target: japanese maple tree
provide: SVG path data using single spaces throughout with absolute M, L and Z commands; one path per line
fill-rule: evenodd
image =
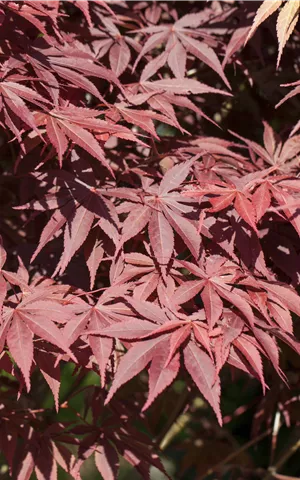
M 1 1 L 0 6 L 0 144 L 1 152 L 0 211 L 0 449 L 4 475 L 17 480 L 71 478 L 95 478 L 87 473 L 92 461 L 104 480 L 116 480 L 127 462 L 146 480 L 155 467 L 167 478 L 185 478 L 190 459 L 184 461 L 180 471 L 170 471 L 162 461 L 162 451 L 171 429 L 183 412 L 193 412 L 194 399 L 200 399 L 211 431 L 222 432 L 230 414 L 223 411 L 222 386 L 231 378 L 249 378 L 261 385 L 262 416 L 269 429 L 280 410 L 280 421 L 290 425 L 293 390 L 282 399 L 279 392 L 287 392 L 291 377 L 282 359 L 286 351 L 299 355 L 300 281 L 300 191 L 299 78 L 299 33 L 297 29 L 300 7 L 299 0 L 252 2 L 233 1 L 159 2 L 100 0 Z M 279 425 L 277 419 L 272 438 L 272 463 Z M 269 394 L 276 388 L 272 408 L 268 408 Z M 178 396 L 177 404 L 172 406 L 171 396 Z M 253 429 L 259 431 L 257 416 Z

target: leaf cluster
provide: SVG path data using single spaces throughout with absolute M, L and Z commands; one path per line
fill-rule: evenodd
M 0 445 L 11 477 L 20 480 L 36 477 L 40 480 L 56 479 L 61 469 L 77 480 L 91 456 L 104 480 L 117 479 L 120 459 L 126 460 L 146 479 L 152 466 L 169 476 L 159 456 L 159 440 L 152 435 L 148 414 L 175 383 L 183 380 L 187 394 L 182 409 L 188 408 L 199 394 L 214 412 L 218 423 L 222 427 L 221 387 L 224 371 L 242 372 L 259 381 L 264 395 L 275 384 L 288 384 L 289 379 L 280 361 L 286 345 L 300 355 L 297 324 L 300 315 L 299 286 L 300 184 L 299 180 L 300 124 L 297 118 L 277 132 L 271 118 L 259 115 L 260 139 L 250 133 L 246 120 L 236 117 L 234 129 L 228 112 L 240 98 L 237 90 L 264 89 L 256 67 L 264 61 L 261 34 L 270 35 L 260 25 L 279 9 L 276 28 L 279 46 L 277 68 L 284 59 L 283 47 L 293 50 L 298 37 L 299 0 L 262 2 L 257 11 L 248 2 L 111 2 L 99 0 L 0 2 L 0 119 L 2 148 L 0 191 L 1 200 L 0 243 L 0 389 L 3 394 L 0 404 Z M 300 87 L 295 77 L 286 76 L 285 84 L 296 88 L 276 100 L 280 83 L 276 85 L 272 110 L 298 94 Z M 62 394 L 61 372 L 72 364 L 74 382 L 68 394 Z M 53 408 L 46 407 L 38 393 L 41 381 L 53 392 Z M 83 389 L 86 405 L 72 418 L 72 398 Z M 222 123 L 215 114 L 228 108 Z M 138 391 L 131 386 L 137 376 Z M 84 383 L 93 377 L 93 385 Z

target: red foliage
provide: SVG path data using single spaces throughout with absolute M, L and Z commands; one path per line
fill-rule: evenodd
M 116 479 L 120 454 L 146 478 L 151 464 L 165 471 L 153 448 L 152 442 L 131 424 L 131 415 L 146 423 L 145 411 L 178 375 L 186 376 L 189 386 L 194 382 L 222 425 L 220 372 L 224 366 L 234 367 L 256 377 L 266 390 L 262 358 L 268 359 L 284 382 L 286 377 L 280 367 L 278 338 L 299 353 L 300 344 L 293 335 L 292 314 L 300 315 L 299 286 L 299 168 L 300 136 L 295 135 L 298 123 L 288 140 L 280 140 L 267 122 L 262 123 L 264 147 L 233 132 L 212 136 L 203 135 L 204 122 L 214 123 L 206 94 L 218 95 L 217 103 L 232 96 L 230 83 L 222 68 L 229 63 L 244 71 L 237 53 L 246 40 L 254 13 L 249 6 L 249 23 L 234 31 L 235 6 L 227 3 L 213 7 L 201 2 L 187 16 L 172 3 L 80 1 L 1 1 L 1 43 L 0 122 L 7 140 L 0 187 L 8 220 L 1 223 L 2 244 L 0 252 L 1 368 L 14 375 L 18 385 L 13 403 L 4 397 L 0 410 L 1 446 L 13 477 L 19 480 L 28 479 L 34 470 L 38 479 L 56 478 L 58 464 L 77 479 L 83 462 L 94 453 L 96 465 L 105 480 Z M 31 379 L 40 371 L 53 393 L 56 411 L 69 405 L 59 397 L 60 366 L 71 362 L 82 379 L 90 370 L 102 377 L 99 385 L 92 388 L 85 407 L 92 412 L 88 423 L 81 419 L 77 425 L 54 421 L 48 423 L 43 410 L 19 409 L 17 396 L 21 398 L 31 389 Z M 149 396 L 133 403 L 119 402 L 115 392 L 146 368 L 149 374 Z M 202 82 L 212 69 L 218 89 Z M 163 123 L 176 132 L 171 139 L 160 134 Z M 298 83 L 286 99 L 298 94 Z M 78 446 L 76 457 L 67 446 Z

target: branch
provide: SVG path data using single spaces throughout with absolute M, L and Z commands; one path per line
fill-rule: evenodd
M 284 465 L 289 459 L 300 447 L 300 440 L 297 440 L 279 459 L 275 464 L 275 465 L 269 467 L 269 473 L 265 476 L 263 480 L 271 480 L 272 478 L 276 478 L 276 474 L 278 469 Z
M 209 468 L 204 475 L 199 478 L 198 480 L 203 480 L 209 475 L 210 475 L 226 464 L 232 460 L 240 454 L 266 437 L 271 433 L 272 433 L 272 427 L 270 427 L 262 433 L 253 439 L 249 441 L 233 452 L 226 457 L 212 468 Z

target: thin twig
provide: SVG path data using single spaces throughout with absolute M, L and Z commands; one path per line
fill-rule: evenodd
M 274 465 L 269 467 L 269 473 L 265 476 L 263 480 L 271 480 L 277 472 L 279 468 L 281 468 L 297 450 L 300 449 L 300 440 L 297 440 L 292 446 L 288 448 L 288 449 L 278 460 Z
M 217 470 L 221 467 L 229 462 L 240 454 L 266 437 L 271 433 L 272 433 L 272 427 L 270 427 L 259 435 L 253 439 L 249 441 L 243 445 L 241 447 L 230 454 L 217 464 L 213 467 L 207 470 L 207 471 L 203 476 L 198 479 L 200 480 L 204 480 L 207 476 L 211 474 Z

